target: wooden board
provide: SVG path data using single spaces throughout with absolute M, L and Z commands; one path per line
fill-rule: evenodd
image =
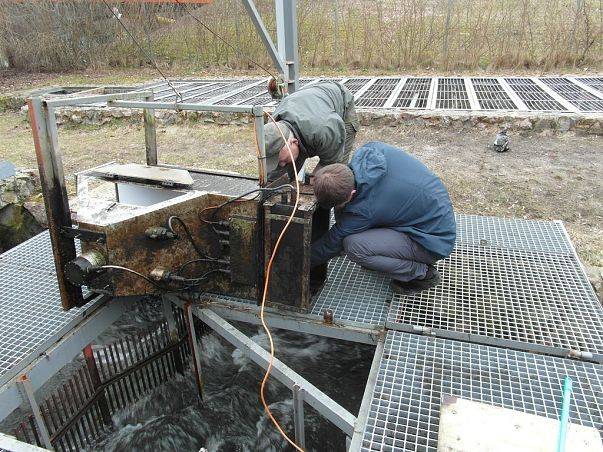
M 559 428 L 559 421 L 557 420 L 463 399 L 444 394 L 441 408 L 438 441 L 438 452 L 547 452 L 556 451 Z M 603 452 L 603 446 L 599 432 L 594 428 L 574 424 L 570 424 L 567 435 L 566 452 Z

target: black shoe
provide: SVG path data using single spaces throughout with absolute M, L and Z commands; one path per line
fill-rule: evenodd
M 428 271 L 423 279 L 416 279 L 405 282 L 395 280 L 391 280 L 390 287 L 394 293 L 408 294 L 425 290 L 437 286 L 441 281 L 441 277 L 437 269 L 432 265 L 428 265 Z

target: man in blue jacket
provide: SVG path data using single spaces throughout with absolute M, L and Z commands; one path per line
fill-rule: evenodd
M 321 265 L 344 251 L 350 260 L 366 268 L 386 273 L 392 278 L 391 289 L 399 293 L 422 290 L 435 286 L 440 282 L 440 276 L 433 263 L 452 254 L 456 236 L 456 227 L 454 213 L 448 193 L 441 180 L 422 163 L 402 150 L 380 142 L 370 142 L 358 149 L 349 165 L 337 163 L 325 167 L 315 173 L 314 184 L 315 195 L 322 206 L 328 208 L 334 207 L 337 212 L 337 222 L 325 235 L 312 245 L 311 266 Z

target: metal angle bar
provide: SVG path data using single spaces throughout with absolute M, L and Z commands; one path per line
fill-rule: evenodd
M 266 78 L 261 80 L 256 82 L 252 82 L 241 87 L 235 90 L 207 99 L 206 103 L 209 104 L 215 104 L 215 103 L 223 100 L 240 93 L 246 90 L 259 85 L 266 82 Z
M 195 328 L 194 324 L 193 309 L 191 305 L 187 303 L 184 308 L 185 314 L 187 317 L 187 323 L 189 330 L 189 336 L 194 362 L 194 366 L 195 378 L 200 399 L 203 400 L 203 392 L 204 394 L 203 382 L 201 374 L 201 356 Z
M 376 325 L 368 325 L 357 322 L 348 321 L 337 319 L 330 325 L 325 324 L 322 318 L 317 315 L 275 311 L 265 308 L 265 318 L 269 320 L 272 327 L 291 331 L 301 332 L 353 342 L 375 345 L 383 334 L 383 328 Z M 260 325 L 259 307 L 250 304 L 244 305 L 220 301 L 209 304 L 208 308 L 225 318 L 231 320 Z
M 392 108 L 394 103 L 403 87 L 408 79 L 408 77 L 402 77 L 384 104 L 382 108 Z
M 295 434 L 295 439 L 297 443 L 302 449 L 306 449 L 305 438 L 305 432 L 304 409 L 304 396 L 305 390 L 295 383 L 292 390 L 293 396 L 294 424 Z
M 516 106 L 518 110 L 525 111 L 531 111 L 524 102 L 511 87 L 507 82 L 504 77 L 497 77 L 496 79 L 499 83 L 502 88 L 510 98 L 511 100 Z
M 348 451 L 351 452 L 359 451 L 370 408 L 372 401 L 374 389 L 377 382 L 377 378 L 384 350 L 384 340 L 380 340 L 377 344 L 369 373 L 357 419 L 356 419 L 354 431 L 351 441 L 348 447 Z
M 427 100 L 426 109 L 429 110 L 435 110 L 436 100 L 437 100 L 438 88 L 438 83 L 439 77 L 432 77 Z
M 48 107 L 52 107 L 54 108 L 64 106 L 70 106 L 83 105 L 92 103 L 107 102 L 113 100 L 137 99 L 146 97 L 153 94 L 153 91 L 144 90 L 146 91 L 119 93 L 108 94 L 95 96 L 85 96 L 66 99 L 43 99 L 43 101 Z
M 154 110 L 150 108 L 143 108 L 143 114 L 145 137 L 145 141 L 146 161 L 148 166 L 157 165 L 158 161 L 157 143 L 156 134 L 156 119 Z M 145 102 L 154 102 L 153 95 L 144 97 Z
M 603 354 L 594 353 L 567 349 L 551 346 L 514 340 L 449 330 L 440 328 L 427 327 L 387 321 L 385 325 L 387 329 L 392 330 L 415 334 L 454 340 L 465 342 L 533 353 L 564 358 L 569 358 L 599 364 L 603 364 Z
M 471 108 L 471 110 L 482 110 L 478 100 L 474 87 L 470 78 L 468 77 L 463 77 L 463 79 L 468 97 Z
M 291 390 L 296 383 L 305 393 L 305 399 L 310 405 L 347 435 L 352 435 L 354 430 L 354 423 L 356 419 L 352 414 L 321 391 L 315 386 L 276 358 L 273 359 L 272 375 Z M 192 307 L 195 315 L 257 364 L 266 369 L 270 360 L 269 353 L 215 313 L 208 309 L 201 309 L 197 307 Z
M 556 92 L 550 87 L 546 84 L 542 82 L 539 78 L 535 77 L 528 78 L 536 84 L 554 99 L 562 105 L 569 111 L 576 113 L 579 113 L 579 108 L 575 106 L 568 101 Z
M 21 371 L 27 374 L 32 383 L 35 392 L 65 365 L 81 352 L 84 348 L 125 312 L 133 306 L 135 298 L 127 299 L 111 300 L 91 315 L 87 316 L 80 324 L 75 326 L 71 325 L 69 333 L 64 336 L 51 347 L 36 353 L 37 358 Z M 20 406 L 21 400 L 14 379 L 0 386 L 0 422 Z
M 273 62 L 273 63 L 280 73 L 285 74 L 287 69 L 285 63 L 281 58 L 271 38 L 253 1 L 251 0 L 241 0 L 250 17 L 261 39 L 265 46 L 267 51 Z
M 17 381 L 17 386 L 22 398 L 23 402 L 27 403 L 33 414 L 38 432 L 45 447 L 52 450 L 53 448 L 50 438 L 50 434 L 42 416 L 39 406 L 35 398 L 34 391 L 31 382 L 24 373 Z
M 297 0 L 275 0 L 275 7 L 277 42 L 279 55 L 285 66 L 284 78 L 288 85 L 288 93 L 294 93 L 299 87 L 299 62 L 298 41 L 297 18 Z
M 603 100 L 603 93 L 600 92 L 596 89 L 590 86 L 583 83 L 578 79 L 574 77 L 564 77 L 581 88 L 587 91 L 598 98 Z
M 372 78 L 361 88 L 354 94 L 354 100 L 357 101 L 371 86 L 377 82 L 378 78 Z
M 258 175 L 259 183 L 260 187 L 264 187 L 267 182 L 267 167 L 265 143 L 264 122 L 263 116 L 254 116 L 254 131 L 259 153 L 258 158 Z
M 49 450 L 44 448 L 29 444 L 18 440 L 12 436 L 0 432 L 0 450 L 5 450 L 11 452 L 45 452 Z
M 249 106 L 230 106 L 216 105 L 162 102 L 127 101 L 111 101 L 106 104 L 110 107 L 142 108 L 146 108 L 172 110 L 185 111 L 185 110 L 192 111 L 222 112 L 231 113 L 247 113 L 261 116 L 263 114 L 262 107 L 258 106 L 253 107 Z

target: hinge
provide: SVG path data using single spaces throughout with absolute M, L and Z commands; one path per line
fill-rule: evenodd
M 74 239 L 79 239 L 83 241 L 96 243 L 100 243 L 102 244 L 106 242 L 106 236 L 104 233 L 78 228 L 66 226 L 61 227 L 61 234 L 66 237 Z

